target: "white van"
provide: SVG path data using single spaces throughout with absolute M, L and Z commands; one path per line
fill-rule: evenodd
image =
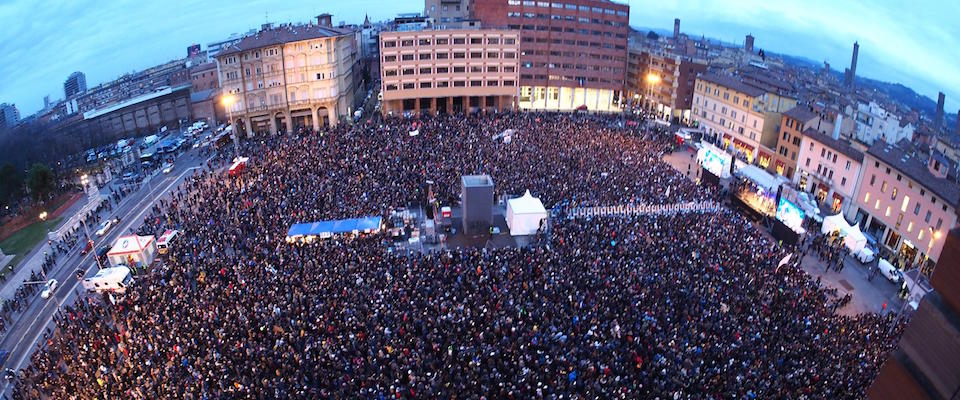
M 179 231 L 175 230 L 167 230 L 160 237 L 157 241 L 157 250 L 159 254 L 165 254 L 168 252 L 174 238 L 178 235 Z
M 116 292 L 121 293 L 125 292 L 126 288 L 133 284 L 134 280 L 128 267 L 124 266 L 119 266 L 115 267 L 100 269 L 94 276 L 87 278 L 83 278 L 82 285 L 87 291 L 100 293 L 107 292 Z

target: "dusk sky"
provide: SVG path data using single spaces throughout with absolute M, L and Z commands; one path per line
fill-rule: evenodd
M 0 0 L 0 55 L 0 102 L 15 103 L 24 117 L 43 108 L 43 95 L 63 99 L 63 82 L 72 71 L 84 71 L 90 87 L 130 72 L 185 56 L 187 46 L 193 43 L 205 44 L 258 27 L 264 22 L 309 22 L 313 16 L 325 12 L 333 14 L 334 22 L 360 23 L 368 12 L 372 21 L 388 19 L 401 12 L 422 12 L 423 1 L 392 1 L 354 0 L 347 2 L 312 2 L 300 5 L 273 1 L 196 2 L 179 0 L 155 1 L 45 1 L 42 7 L 30 0 Z M 758 0 L 686 1 L 633 2 L 630 12 L 631 25 L 672 30 L 673 18 L 681 17 L 681 31 L 692 36 L 703 35 L 741 44 L 747 32 L 756 36 L 756 47 L 830 63 L 833 68 L 841 71 L 849 65 L 853 41 L 861 42 L 857 75 L 888 81 L 898 81 L 935 100 L 938 90 L 946 93 L 948 114 L 960 109 L 960 25 L 955 21 L 960 13 L 960 2 L 926 0 L 913 2 L 883 0 L 834 2 L 823 0 L 773 2 Z

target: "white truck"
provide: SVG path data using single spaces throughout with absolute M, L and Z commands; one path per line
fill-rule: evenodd
M 133 284 L 134 280 L 128 267 L 124 266 L 119 266 L 115 267 L 100 269 L 94 276 L 87 278 L 83 278 L 82 285 L 87 291 L 100 293 L 109 292 L 114 292 L 121 293 L 125 292 L 126 288 Z

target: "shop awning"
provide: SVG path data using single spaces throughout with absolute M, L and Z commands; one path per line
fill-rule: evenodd
M 379 215 L 374 217 L 368 217 L 338 220 L 333 220 L 294 224 L 288 231 L 287 239 L 306 236 L 315 236 L 326 237 L 338 234 L 357 232 L 361 232 L 370 233 L 379 231 L 382 223 L 382 219 Z

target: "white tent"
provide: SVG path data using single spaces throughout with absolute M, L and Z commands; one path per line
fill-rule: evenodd
M 846 235 L 851 227 L 846 221 L 842 214 L 836 214 L 836 215 L 825 217 L 822 224 L 821 231 L 824 234 L 829 234 L 833 232 L 839 232 L 841 236 Z
M 844 240 L 844 244 L 849 248 L 852 253 L 856 253 L 861 249 L 866 246 L 866 239 L 864 235 L 860 229 L 858 224 L 854 224 L 854 225 L 848 228 Z
M 529 190 L 521 197 L 507 200 L 506 221 L 512 236 L 535 234 L 539 228 L 542 220 L 546 219 L 548 215 L 542 203 L 539 199 L 532 196 Z
M 153 261 L 157 250 L 154 236 L 147 236 L 129 235 L 118 238 L 113 247 L 107 254 L 110 265 L 114 267 L 121 265 L 132 266 L 145 266 L 150 265 Z

